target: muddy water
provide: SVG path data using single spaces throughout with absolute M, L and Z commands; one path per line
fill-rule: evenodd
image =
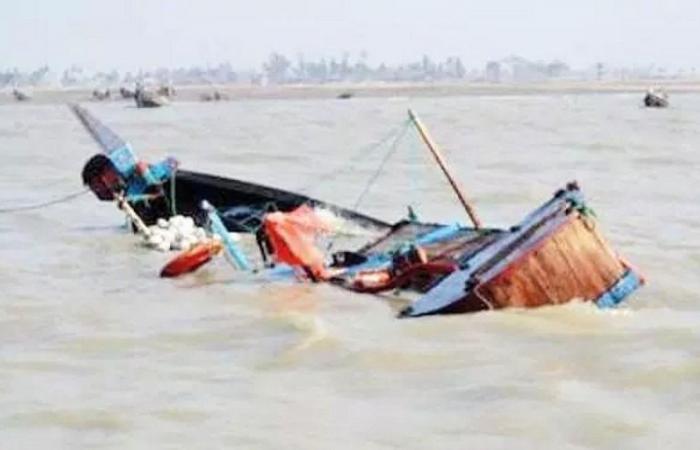
M 168 256 L 142 249 L 125 230 L 118 210 L 87 195 L 44 209 L 0 214 L 0 447 L 5 448 L 135 449 L 168 448 L 324 449 L 455 448 L 692 448 L 697 444 L 700 403 L 700 280 L 700 213 L 697 190 L 700 179 L 700 95 L 675 95 L 670 110 L 645 111 L 636 95 L 495 96 L 330 100 L 259 100 L 214 104 L 180 103 L 158 110 L 138 110 L 125 103 L 89 104 L 91 111 L 129 140 L 145 159 L 174 153 L 186 167 L 294 189 L 352 207 L 388 149 L 370 146 L 404 120 L 406 108 L 415 107 L 440 143 L 485 223 L 508 227 L 571 179 L 579 181 L 615 248 L 640 267 L 650 282 L 619 311 L 601 311 L 586 305 L 409 320 L 395 320 L 395 306 L 384 299 L 291 282 L 265 283 L 235 274 L 222 262 L 178 282 L 162 281 L 155 276 Z M 58 104 L 0 104 L 0 209 L 39 203 L 81 190 L 79 173 L 85 160 L 97 149 L 65 106 Z M 423 220 L 467 221 L 424 149 L 410 135 L 399 147 L 359 208 L 387 220 L 400 218 L 411 204 Z

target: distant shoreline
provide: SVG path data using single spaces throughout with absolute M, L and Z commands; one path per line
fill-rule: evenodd
M 201 101 L 201 96 L 217 91 L 233 100 L 274 99 L 313 99 L 336 98 L 342 94 L 347 94 L 351 97 L 367 98 L 415 97 L 530 95 L 559 95 L 604 94 L 642 94 L 650 87 L 662 87 L 670 93 L 700 93 L 700 80 L 695 79 L 679 80 L 584 81 L 566 81 L 562 80 L 526 83 L 494 83 L 476 82 L 454 83 L 346 83 L 270 85 L 264 86 L 233 84 L 225 85 L 191 85 L 175 86 L 177 94 L 173 101 Z M 84 88 L 52 88 L 39 87 L 25 89 L 32 97 L 31 103 L 98 102 L 92 98 L 92 89 Z M 15 103 L 10 89 L 0 90 L 0 103 Z M 121 99 L 117 86 L 111 89 L 112 99 L 106 101 L 129 101 Z

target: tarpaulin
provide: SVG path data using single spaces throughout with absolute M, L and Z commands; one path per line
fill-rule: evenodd
M 296 267 L 303 268 L 309 276 L 317 280 L 326 278 L 325 257 L 316 244 L 316 240 L 319 235 L 331 232 L 330 224 L 325 221 L 308 205 L 303 205 L 288 213 L 278 212 L 267 214 L 264 219 L 263 224 L 265 232 L 273 249 L 273 257 L 276 262 L 283 263 Z

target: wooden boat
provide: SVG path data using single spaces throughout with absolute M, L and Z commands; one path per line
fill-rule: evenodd
M 106 89 L 102 91 L 98 89 L 94 89 L 92 93 L 92 97 L 98 101 L 102 101 L 107 100 L 111 98 L 111 93 L 110 89 Z
M 447 167 L 441 154 L 414 113 L 411 117 L 428 147 L 445 174 L 472 222 L 473 227 L 449 226 L 404 221 L 393 226 L 384 236 L 356 251 L 343 252 L 333 255 L 333 264 L 323 268 L 308 233 L 315 233 L 310 219 L 304 218 L 302 227 L 295 227 L 295 217 L 286 223 L 279 217 L 275 217 L 275 227 L 265 227 L 266 232 L 273 235 L 270 241 L 273 258 L 285 263 L 300 266 L 314 281 L 327 280 L 351 290 L 372 293 L 398 289 L 409 290 L 422 294 L 415 302 L 401 312 L 401 317 L 415 317 L 434 314 L 463 313 L 510 307 L 528 308 L 565 303 L 574 300 L 593 301 L 602 307 L 614 307 L 645 282 L 643 278 L 623 259 L 616 254 L 603 236 L 596 219 L 575 182 L 556 192 L 552 199 L 529 214 L 517 225 L 507 230 L 484 228 Z
M 413 317 L 431 314 L 460 313 L 509 307 L 521 307 L 525 308 L 564 303 L 574 300 L 593 301 L 604 307 L 615 306 L 643 283 L 642 277 L 614 252 L 602 234 L 596 219 L 584 202 L 578 186 L 571 182 L 549 201 L 529 215 L 519 224 L 509 230 L 501 230 L 494 239 L 478 242 L 475 247 L 459 255 L 455 262 L 459 268 L 435 284 L 418 300 L 402 312 L 402 316 Z
M 173 157 L 151 165 L 137 160 L 129 144 L 79 105 L 72 105 L 71 109 L 105 153 L 92 156 L 83 169 L 83 182 L 91 187 L 100 200 L 110 201 L 113 197 L 110 192 L 123 192 L 129 203 L 147 225 L 154 224 L 158 218 L 167 218 L 176 213 L 193 217 L 200 224 L 206 221 L 206 212 L 201 209 L 201 202 L 206 199 L 219 212 L 228 231 L 249 232 L 258 228 L 265 213 L 272 211 L 290 211 L 304 204 L 328 210 L 339 216 L 360 226 L 385 230 L 390 225 L 378 219 L 304 195 L 255 183 L 198 172 L 179 169 Z
M 176 94 L 175 87 L 171 84 L 167 84 L 169 85 L 162 85 L 156 90 L 157 95 L 165 97 L 174 97 Z
M 15 88 L 14 90 L 13 88 L 13 95 L 16 100 L 22 102 L 31 100 L 31 96 Z
M 480 237 L 455 259 L 459 269 L 437 282 L 416 302 L 402 312 L 402 316 L 411 317 L 442 313 L 460 313 L 509 307 L 535 307 L 569 302 L 576 299 L 594 301 L 601 306 L 615 306 L 644 283 L 642 277 L 614 252 L 602 235 L 592 210 L 586 205 L 578 185 L 574 182 L 557 192 L 551 200 L 531 213 L 519 224 L 508 230 L 487 233 L 489 238 Z M 453 187 L 478 233 L 483 229 L 472 207 L 451 175 L 440 152 L 415 114 L 409 113 L 413 122 Z
M 643 277 L 611 248 L 577 184 L 572 182 L 510 229 L 484 228 L 473 207 L 451 173 L 442 155 L 415 114 L 410 113 L 411 119 L 449 182 L 472 223 L 471 227 L 402 221 L 392 226 L 373 218 L 297 194 L 251 183 L 174 169 L 171 161 L 146 166 L 135 159 L 129 145 L 80 107 L 73 106 L 75 113 L 106 153 L 93 157 L 83 169 L 83 179 L 101 200 L 114 200 L 115 194 L 148 223 L 171 214 L 172 210 L 199 218 L 201 200 L 206 199 L 221 213 L 226 229 L 234 231 L 257 231 L 261 249 L 274 261 L 296 267 L 312 281 L 328 281 L 357 292 L 374 293 L 399 289 L 418 293 L 419 298 L 401 312 L 400 317 L 417 317 L 426 315 L 464 313 L 511 307 L 528 308 L 566 303 L 573 300 L 592 301 L 602 307 L 614 307 L 644 283 Z M 313 207 L 328 209 L 360 225 L 385 230 L 384 236 L 354 251 L 334 253 L 331 264 L 326 264 L 323 254 L 315 245 L 313 234 L 326 230 L 326 226 Z M 208 252 L 185 258 L 193 270 L 210 259 Z M 243 222 L 252 218 L 261 222 L 253 224 Z
M 125 99 L 131 99 L 135 98 L 135 91 L 128 89 L 127 88 L 122 86 L 119 91 L 122 98 Z
M 136 104 L 137 108 L 153 108 L 165 106 L 169 103 L 167 97 L 162 95 L 146 91 L 141 88 L 136 90 L 134 97 Z
M 212 203 L 220 213 L 225 225 L 230 231 L 247 232 L 258 228 L 265 214 L 274 211 L 290 211 L 304 205 L 327 210 L 338 216 L 367 228 L 385 229 L 390 226 L 384 221 L 304 195 L 272 187 L 246 181 L 203 173 L 178 169 L 172 178 L 163 182 L 163 190 L 166 194 L 172 191 L 175 192 L 175 202 L 170 202 L 170 196 L 164 197 L 165 203 L 172 203 L 180 214 L 198 217 L 201 213 L 200 202 L 205 199 Z M 140 207 L 136 209 L 148 217 L 155 217 L 152 212 Z
M 663 108 L 668 107 L 669 103 L 668 100 L 668 96 L 665 92 L 652 89 L 649 89 L 646 94 L 644 98 L 644 103 L 646 107 L 655 108 Z
M 534 211 L 510 230 L 490 229 L 400 221 L 384 235 L 356 251 L 344 251 L 333 254 L 333 262 L 328 268 L 320 267 L 318 253 L 312 249 L 312 239 L 304 238 L 304 229 L 279 234 L 276 229 L 266 228 L 266 232 L 273 235 L 271 243 L 273 257 L 282 247 L 285 255 L 280 262 L 301 267 L 313 281 L 326 280 L 347 289 L 363 293 L 377 293 L 400 290 L 422 294 L 417 300 L 401 312 L 400 317 L 416 317 L 425 315 L 464 313 L 511 307 L 528 308 L 565 303 L 575 300 L 592 301 L 602 307 L 616 306 L 643 283 L 642 277 L 623 259 L 614 252 L 600 231 L 600 226 L 585 202 L 577 183 L 570 183 L 555 194 L 552 199 Z
M 213 93 L 204 93 L 200 95 L 200 100 L 204 102 L 209 102 L 224 101 L 229 100 L 229 97 L 225 94 L 220 93 L 218 90 L 214 90 Z

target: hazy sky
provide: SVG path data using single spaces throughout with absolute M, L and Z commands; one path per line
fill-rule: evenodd
M 678 68 L 700 67 L 700 1 L 696 0 L 421 0 L 167 0 L 0 0 L 0 68 L 28 69 L 47 63 L 58 70 L 74 62 L 90 69 L 144 69 L 163 66 L 205 65 L 228 61 L 237 69 L 258 67 L 271 51 L 276 50 L 294 58 L 301 52 L 308 58 L 338 56 L 346 49 L 354 58 L 363 50 L 367 51 L 370 63 L 415 60 L 425 53 L 437 58 L 460 56 L 468 67 L 482 66 L 487 60 L 517 54 L 534 59 L 562 59 L 576 66 L 586 66 L 600 60 L 613 65 L 641 65 L 654 64 Z

